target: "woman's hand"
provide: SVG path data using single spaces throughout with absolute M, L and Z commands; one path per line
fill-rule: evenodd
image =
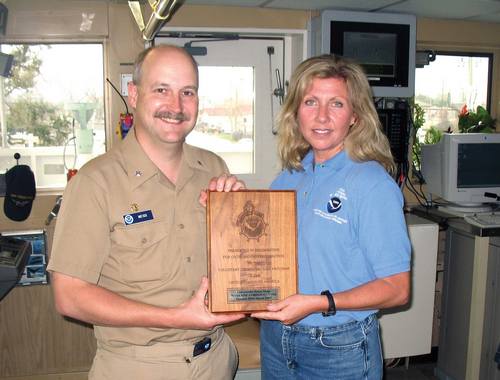
M 289 325 L 295 323 L 313 313 L 327 310 L 328 306 L 326 297 L 319 295 L 305 295 L 297 294 L 275 303 L 269 304 L 267 307 L 267 311 L 251 313 L 251 317 L 262 319 L 279 321 L 286 325 Z

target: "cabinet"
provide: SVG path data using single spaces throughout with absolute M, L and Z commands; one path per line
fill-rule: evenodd
M 96 345 L 92 327 L 83 323 L 63 317 L 56 312 L 52 292 L 50 285 L 16 286 L 0 303 L 0 379 L 9 378 L 20 378 L 37 375 L 47 379 L 60 379 L 54 374 L 74 373 L 82 371 L 87 371 L 95 353 Z M 37 197 L 36 201 L 33 206 L 32 215 L 26 222 L 14 222 L 0 216 L 0 226 L 2 231 L 28 230 L 39 229 L 44 223 L 45 219 L 55 202 L 55 197 Z M 47 229 L 47 247 L 50 252 L 53 233 L 54 222 Z M 53 374 L 51 378 L 48 374 Z
M 441 317 L 438 358 L 436 374 L 440 380 L 500 380 L 500 372 L 494 358 L 500 339 L 500 292 L 498 288 L 500 283 L 500 228 L 481 228 L 468 224 L 460 214 L 435 208 L 426 209 L 417 207 L 412 211 L 425 218 L 438 222 L 446 231 Z
M 500 340 L 500 292 L 498 288 L 500 281 L 500 237 L 478 236 L 469 232 L 468 226 L 464 223 L 457 222 L 449 225 L 446 235 L 445 269 L 443 293 L 442 314 L 437 371 L 438 378 L 445 380 L 475 380 L 479 379 L 500 380 L 500 373 L 494 360 L 494 356 Z
M 432 344 L 432 337 L 435 293 L 436 275 L 436 264 L 438 248 L 438 224 L 412 214 L 407 214 L 406 219 L 412 248 L 411 275 L 411 299 L 409 305 L 380 313 L 380 321 L 382 342 L 384 354 L 384 358 L 406 357 L 430 353 Z

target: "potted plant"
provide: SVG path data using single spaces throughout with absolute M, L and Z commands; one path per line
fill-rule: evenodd
M 491 117 L 491 116 L 485 108 L 481 106 L 477 106 L 476 111 L 469 111 L 466 104 L 462 108 L 459 114 L 458 124 L 459 132 L 462 133 L 491 133 L 495 132 L 495 126 L 496 120 Z

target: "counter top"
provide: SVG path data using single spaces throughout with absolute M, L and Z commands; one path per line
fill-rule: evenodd
M 450 213 L 436 207 L 430 207 L 416 206 L 411 209 L 410 213 L 433 221 L 437 223 L 441 226 L 451 226 L 457 229 L 471 234 L 477 236 L 483 237 L 500 236 L 500 228 L 483 227 L 483 228 L 467 223 L 462 216 Z

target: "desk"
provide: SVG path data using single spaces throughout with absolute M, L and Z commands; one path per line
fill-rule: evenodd
M 472 226 L 465 222 L 463 218 L 435 209 L 416 208 L 412 212 L 439 223 L 446 231 L 446 240 L 442 312 L 437 370 L 438 378 L 446 380 L 476 380 L 480 379 L 499 380 L 500 374 L 493 359 L 496 348 L 500 339 L 500 292 L 497 287 L 500 282 L 500 237 L 500 229 L 483 229 Z

